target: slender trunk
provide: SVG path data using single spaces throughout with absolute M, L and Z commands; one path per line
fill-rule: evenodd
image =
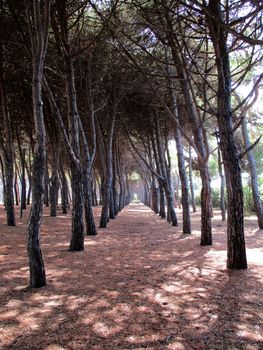
M 172 224 L 172 226 L 177 226 L 178 224 L 177 218 L 174 206 L 174 199 L 171 188 L 170 183 L 170 170 L 169 172 L 167 165 L 164 163 L 166 162 L 162 145 L 161 146 L 160 133 L 159 126 L 157 120 L 156 131 L 156 141 L 157 147 L 158 157 L 160 164 L 160 170 L 164 180 L 163 181 L 163 186 L 165 193 L 167 204 L 167 210 L 169 214 L 168 217 Z
M 183 150 L 183 146 L 181 133 L 178 127 L 175 127 L 175 136 L 177 151 L 178 166 L 181 185 L 182 200 L 183 216 L 183 233 L 186 234 L 190 234 L 191 232 L 190 208 L 189 201 L 189 194 L 188 181 L 186 173 L 184 157 Z
M 201 206 L 201 245 L 211 245 L 212 241 L 211 209 L 211 198 L 210 181 L 208 169 L 208 161 L 209 151 L 205 136 L 204 138 L 205 133 L 200 115 L 199 115 L 193 95 L 191 87 L 191 83 L 184 65 L 182 62 L 178 48 L 175 43 L 173 36 L 174 34 L 170 33 L 168 38 L 171 44 L 172 54 L 176 67 L 185 105 L 185 109 L 187 113 L 187 116 L 191 122 L 195 145 L 198 153 L 198 160 L 199 168 L 204 171 L 200 171 L 200 176 L 203 176 L 202 180 L 201 201 L 206 201 Z M 209 207 L 207 204 L 209 201 Z
M 189 143 L 189 180 L 190 184 L 191 198 L 192 207 L 194 214 L 197 210 L 196 209 L 196 204 L 195 195 L 193 179 L 192 161 L 191 146 Z
M 60 165 L 61 179 L 61 196 L 62 212 L 63 214 L 67 214 L 68 198 L 68 191 L 67 180 L 63 166 L 62 161 L 60 161 Z
M 25 169 L 25 160 L 26 150 L 27 149 L 23 148 L 21 150 L 21 205 L 20 203 L 21 207 L 22 210 L 26 209 L 26 186 Z
M 249 164 L 250 173 L 252 190 L 253 197 L 258 223 L 260 229 L 263 229 L 263 205 L 261 200 L 259 191 L 258 182 L 257 169 L 255 160 L 252 149 L 251 150 L 247 152 L 247 157 Z M 242 123 L 242 130 L 245 148 L 248 149 L 251 145 L 249 137 L 249 135 L 247 127 L 247 121 L 245 116 L 243 116 Z
M 116 112 L 114 109 L 111 124 L 110 132 L 108 136 L 107 145 L 107 166 L 103 187 L 103 203 L 100 222 L 100 228 L 106 228 L 109 216 L 110 195 L 112 183 L 113 173 L 113 169 L 112 165 L 113 159 L 113 154 L 112 150 L 113 138 L 114 129 L 115 125 L 115 120 Z
M 225 200 L 225 177 L 223 173 L 222 165 L 221 154 L 219 146 L 218 147 L 218 168 L 220 179 L 220 207 L 221 211 L 222 221 L 225 221 L 226 219 Z
M 27 195 L 27 199 L 26 201 L 27 205 L 30 205 L 31 200 L 32 184 L 32 170 L 31 153 L 29 149 L 28 158 L 28 165 L 25 161 L 26 172 L 27 170 L 28 183 L 29 183 Z
M 4 164 L 5 182 L 5 206 L 7 218 L 7 226 L 15 226 L 16 224 L 15 218 L 14 201 L 14 192 L 13 188 L 14 172 L 14 154 L 12 137 L 11 122 L 8 104 L 7 99 L 7 95 L 5 87 L 4 72 L 3 67 L 4 63 L 3 50 L 0 42 L 0 89 L 2 109 L 5 139 L 5 143 L 2 147 Z M 3 141 L 2 140 L 1 145 Z
M 27 196 L 27 205 L 30 205 L 31 201 L 31 199 L 32 185 L 31 178 L 30 178 L 28 191 Z
M 15 203 L 17 207 L 19 204 L 19 192 L 18 183 L 17 176 L 17 172 L 15 172 L 15 180 L 14 185 L 15 199 Z
M 70 169 L 71 167 L 71 178 L 72 200 L 72 232 L 69 251 L 80 251 L 84 250 L 84 202 L 82 182 L 83 178 L 81 166 L 71 159 Z M 75 77 L 72 58 L 71 55 L 71 51 L 67 41 L 68 37 L 65 37 L 63 41 L 64 49 L 65 50 L 64 59 L 66 70 L 66 84 L 67 94 L 68 112 L 69 110 L 68 118 L 70 133 L 70 141 L 75 157 L 80 158 L 80 143 L 79 116 L 77 104 L 77 99 L 75 83 Z
M 59 179 L 57 167 L 53 165 L 52 168 L 52 175 L 50 181 L 50 216 L 52 217 L 56 217 L 57 215 L 58 196 L 59 190 Z
M 176 144 L 178 164 L 179 173 L 181 185 L 182 198 L 183 218 L 183 233 L 188 234 L 192 233 L 191 232 L 190 208 L 189 199 L 189 192 L 187 174 L 186 176 L 185 162 L 183 149 L 183 145 L 181 132 L 179 126 L 179 118 L 178 114 L 177 101 L 174 87 L 170 83 L 171 100 L 172 99 L 174 117 L 176 121 L 174 124 L 174 131 Z

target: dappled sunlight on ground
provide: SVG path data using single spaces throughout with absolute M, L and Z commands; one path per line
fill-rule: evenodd
M 46 208 L 41 231 L 41 240 L 45 261 L 48 286 L 39 290 L 28 289 L 28 261 L 26 253 L 26 217 L 19 221 L 16 228 L 5 226 L 3 206 L 0 210 L 1 243 L 0 248 L 1 275 L 0 286 L 1 299 L 0 314 L 0 349 L 87 350 L 141 349 L 162 350 L 217 349 L 252 350 L 263 348 L 263 293 L 262 289 L 263 271 L 263 231 L 257 229 L 255 217 L 246 219 L 246 238 L 249 269 L 245 271 L 226 271 L 226 223 L 222 223 L 216 211 L 213 220 L 213 246 L 200 247 L 200 212 L 192 215 L 193 235 L 182 235 L 181 214 L 178 210 L 179 227 L 171 227 L 143 205 L 129 205 L 116 219 L 111 221 L 107 229 L 99 229 L 97 236 L 85 237 L 85 252 L 72 253 L 68 251 L 70 238 L 71 216 L 59 214 L 57 218 L 50 218 Z M 95 216 L 98 225 L 100 208 L 95 208 Z

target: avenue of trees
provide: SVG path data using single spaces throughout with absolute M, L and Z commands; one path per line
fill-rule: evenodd
M 260 97 L 263 35 L 262 16 L 263 2 L 255 0 L 196 0 L 192 1 L 164 0 L 21 0 L 2 0 L 0 7 L 1 24 L 0 39 L 0 91 L 1 95 L 0 130 L 0 169 L 7 225 L 16 226 L 15 205 L 20 205 L 20 217 L 30 204 L 27 237 L 31 288 L 46 286 L 45 268 L 40 245 L 41 222 L 43 206 L 50 206 L 50 216 L 56 216 L 59 207 L 65 215 L 70 208 L 72 216 L 70 251 L 83 251 L 85 235 L 97 235 L 92 206 L 102 205 L 99 228 L 106 228 L 109 220 L 114 218 L 131 200 L 136 192 L 140 201 L 174 226 L 182 226 L 183 234 L 191 234 L 191 211 L 196 211 L 194 177 L 200 177 L 201 234 L 200 245 L 212 245 L 212 227 L 213 207 L 211 183 L 212 171 L 221 179 L 218 198 L 223 220 L 227 220 L 227 269 L 247 269 L 244 229 L 244 183 L 242 186 L 242 172 L 249 174 L 253 209 L 257 215 L 259 228 L 263 230 L 263 207 L 260 195 L 259 180 L 260 160 L 258 156 L 263 149 L 259 135 L 262 130 L 259 112 L 253 107 Z M 175 142 L 177 167 L 176 174 L 172 168 L 171 141 Z M 182 205 L 183 221 L 178 223 L 176 207 Z M 243 94 L 242 86 L 247 86 Z

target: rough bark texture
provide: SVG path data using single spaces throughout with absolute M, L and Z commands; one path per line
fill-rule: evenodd
M 244 232 L 243 197 L 243 193 L 241 177 L 241 172 L 238 152 L 234 141 L 230 94 L 231 84 L 231 77 L 227 44 L 227 33 L 222 25 L 221 27 L 218 22 L 213 20 L 208 13 L 207 20 L 216 55 L 216 61 L 218 76 L 218 90 L 217 94 L 218 106 L 218 111 L 217 116 L 220 140 L 220 144 L 224 165 L 226 178 L 228 205 L 227 236 L 228 236 L 227 259 L 227 267 L 231 269 L 246 269 L 247 265 Z M 223 21 L 221 8 L 221 4 L 219 0 L 211 0 L 209 3 L 209 9 L 213 15 Z
M 212 230 L 212 226 L 210 212 L 211 207 L 210 204 L 211 191 L 210 186 L 210 180 L 209 176 L 208 167 L 204 166 L 200 170 L 201 178 L 202 182 L 201 197 L 201 221 L 202 227 L 205 227 L 206 229 L 202 231 L 201 236 L 201 245 L 212 245 L 212 236 L 211 234 Z
M 92 184 L 90 180 L 89 179 L 89 175 L 84 173 L 83 178 L 83 186 L 84 200 L 85 212 L 86 232 L 87 235 L 95 235 L 97 234 L 96 227 L 94 220 L 93 212 L 92 207 Z
M 46 157 L 45 142 L 46 138 L 43 112 L 42 91 L 41 82 L 42 84 L 44 60 L 46 51 L 49 17 L 50 2 L 47 0 L 42 8 L 38 1 L 33 1 L 33 10 L 28 6 L 28 19 L 30 22 L 30 17 L 34 16 L 34 28 L 31 27 L 31 42 L 33 58 L 32 67 L 33 65 L 32 90 L 34 122 L 36 137 L 36 141 L 34 153 L 32 175 L 32 202 L 28 224 L 28 252 L 29 260 L 30 282 L 30 287 L 35 288 L 46 286 L 46 280 L 44 264 L 40 244 L 40 228 L 42 215 L 44 194 L 44 178 L 46 162 Z
M 75 163 L 71 163 L 71 171 L 72 179 L 71 177 L 72 197 L 72 232 L 70 246 L 70 251 L 84 251 L 84 228 L 83 213 L 84 209 L 83 202 L 82 174 L 80 167 L 76 167 Z

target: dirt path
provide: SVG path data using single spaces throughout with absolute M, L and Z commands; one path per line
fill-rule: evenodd
M 200 212 L 193 215 L 193 236 L 181 235 L 181 228 L 172 228 L 147 208 L 139 205 L 129 205 L 115 220 L 111 221 L 107 229 L 99 230 L 98 236 L 85 238 L 85 252 L 71 253 L 67 251 L 70 238 L 70 216 L 60 215 L 56 218 L 50 218 L 46 211 L 42 227 L 42 244 L 46 267 L 48 286 L 40 290 L 33 291 L 26 288 L 28 277 L 27 259 L 25 247 L 26 218 L 19 220 L 16 229 L 5 226 L 3 206 L 0 210 L 0 230 L 1 234 L 0 255 L 0 291 L 1 295 L 0 316 L 0 349 L 66 350 L 79 349 L 106 350 L 125 349 L 179 350 L 200 349 L 243 349 L 250 350 L 263 349 L 263 292 L 262 288 L 263 274 L 263 231 L 258 230 L 254 218 L 246 219 L 246 235 L 249 269 L 245 271 L 226 271 L 225 266 L 226 253 L 225 246 L 225 226 L 218 217 L 213 218 L 214 238 L 214 247 L 200 247 Z M 95 209 L 95 215 L 98 223 L 99 209 Z

